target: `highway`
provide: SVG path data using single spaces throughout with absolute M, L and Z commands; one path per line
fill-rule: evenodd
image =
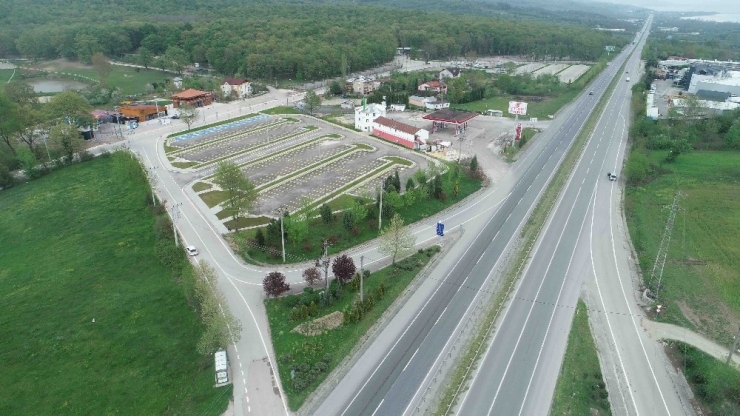
M 590 87 L 595 95 L 582 94 L 560 118 L 564 121 L 541 136 L 542 145 L 521 161 L 499 187 L 501 193 L 508 191 L 506 195 L 491 193 L 489 205 L 498 207 L 466 228 L 466 235 L 458 245 L 462 246 L 435 270 L 430 279 L 440 283 L 428 289 L 397 316 L 314 412 L 323 415 L 385 415 L 414 414 L 425 387 L 433 376 L 430 372 L 437 363 L 451 337 L 469 317 L 470 306 L 475 304 L 486 281 L 499 278 L 499 263 L 511 245 L 573 140 L 583 126 L 610 82 L 633 49 L 632 45 L 618 55 Z M 554 214 L 527 270 L 494 340 L 493 354 L 486 357 L 459 414 L 547 414 L 549 400 L 532 411 L 523 412 L 528 395 L 541 397 L 547 385 L 532 382 L 542 344 L 536 341 L 547 336 L 547 308 L 530 308 L 543 296 L 557 304 L 556 298 L 562 291 L 562 279 L 550 278 L 565 275 L 593 196 L 593 183 L 607 177 L 601 166 L 609 145 L 591 141 L 577 169 L 582 175 L 570 181 L 559 201 Z M 624 100 L 624 94 L 616 94 L 609 99 L 607 110 L 619 100 Z M 559 362 L 549 379 L 556 380 Z M 617 84 L 621 92 L 631 85 Z M 591 164 L 584 167 L 583 159 Z M 570 320 L 564 334 L 566 339 Z

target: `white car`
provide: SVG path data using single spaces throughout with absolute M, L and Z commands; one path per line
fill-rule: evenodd
M 187 254 L 191 256 L 195 256 L 198 255 L 198 250 L 193 246 L 187 246 L 186 249 Z
M 608 174 L 607 172 L 608 179 L 611 181 L 616 181 L 617 179 L 617 175 L 613 173 L 609 172 Z

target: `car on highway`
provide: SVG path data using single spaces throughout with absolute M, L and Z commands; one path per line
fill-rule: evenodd
M 595 92 L 591 91 L 590 90 L 589 95 L 594 95 L 594 93 Z
M 193 246 L 187 246 L 186 249 L 187 254 L 191 256 L 195 256 L 198 255 L 198 250 Z
M 613 173 L 609 172 L 608 171 L 607 176 L 610 181 L 616 181 L 617 177 L 617 175 Z

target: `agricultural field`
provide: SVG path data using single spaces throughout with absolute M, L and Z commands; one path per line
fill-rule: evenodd
M 218 415 L 223 413 L 232 395 L 232 387 L 214 388 L 213 358 L 196 353 L 196 344 L 203 326 L 188 300 L 187 277 L 174 277 L 155 255 L 155 215 L 146 203 L 149 188 L 137 161 L 126 154 L 113 155 L 70 166 L 31 182 L 0 192 L 0 337 L 2 344 L 0 350 L 0 415 L 42 415 L 119 414 L 123 415 L 180 414 Z
M 686 326 L 727 346 L 740 325 L 740 287 L 737 283 L 740 279 L 740 151 L 696 151 L 682 155 L 673 163 L 664 163 L 666 151 L 650 152 L 650 159 L 666 171 L 654 181 L 639 187 L 627 187 L 625 208 L 630 234 L 637 253 L 645 282 L 655 287 L 657 280 L 651 282 L 652 271 L 670 210 L 666 209 L 672 202 L 677 192 L 681 192 L 666 263 L 660 284 L 659 300 L 666 310 L 655 319 Z

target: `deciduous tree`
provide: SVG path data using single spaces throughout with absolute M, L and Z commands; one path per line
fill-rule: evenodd
M 195 268 L 194 283 L 194 291 L 198 304 L 201 317 L 205 327 L 203 332 L 196 346 L 198 352 L 204 355 L 211 354 L 217 350 L 239 341 L 241 333 L 241 323 L 230 311 L 228 304 L 217 286 L 217 275 L 215 271 L 205 260 L 200 260 Z
M 58 123 L 49 129 L 49 138 L 52 145 L 58 149 L 61 154 L 69 161 L 73 159 L 75 154 L 81 150 L 83 146 L 83 140 L 79 131 L 76 126 L 64 123 Z
M 138 64 L 144 66 L 144 68 L 148 68 L 148 65 L 153 61 L 153 55 L 151 51 L 145 46 L 140 46 L 137 52 L 137 60 Z
M 320 270 L 316 267 L 311 267 L 303 271 L 302 275 L 307 285 L 312 287 L 318 284 L 322 279 Z
M 265 276 L 263 280 L 263 288 L 268 296 L 276 297 L 289 290 L 290 290 L 290 285 L 286 281 L 285 275 L 278 271 L 274 271 Z
M 308 113 L 312 115 L 315 109 L 319 107 L 321 103 L 321 99 L 313 90 L 309 90 L 305 95 L 304 100 L 305 108 Z
M 394 265 L 398 255 L 413 248 L 415 244 L 416 238 L 404 225 L 403 219 L 396 213 L 392 218 L 389 225 L 383 230 L 380 239 L 379 252 L 392 258 L 392 262 Z
M 178 108 L 179 116 L 182 121 L 187 125 L 188 131 L 195 122 L 199 116 L 199 112 L 198 108 L 190 104 L 181 104 Z
M 214 174 L 214 182 L 222 188 L 226 192 L 227 196 L 225 203 L 226 208 L 233 217 L 237 232 L 239 228 L 239 219 L 248 213 L 257 197 L 257 193 L 254 184 L 247 178 L 246 178 L 237 165 L 229 161 L 224 161 L 219 163 Z
M 325 203 L 321 206 L 320 213 L 322 220 L 325 224 L 329 224 L 332 221 L 333 217 L 332 211 L 328 204 Z
M 99 52 L 97 52 L 92 55 L 92 63 L 93 67 L 98 75 L 98 79 L 102 87 L 107 85 L 107 79 L 110 74 L 112 70 L 112 65 L 106 56 Z
M 354 275 L 356 271 L 356 267 L 354 263 L 353 259 L 345 254 L 344 254 L 335 258 L 332 263 L 332 271 L 334 275 L 339 281 L 343 283 L 350 280 Z

